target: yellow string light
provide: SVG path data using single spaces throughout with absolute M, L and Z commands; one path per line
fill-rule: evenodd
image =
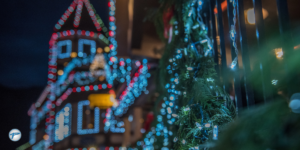
M 97 49 L 97 53 L 102 53 L 103 51 L 104 50 L 100 47 L 98 48 Z
M 77 57 L 77 53 L 76 52 L 72 52 L 71 55 L 72 59 L 73 58 Z
M 108 46 L 104 48 L 104 51 L 108 53 L 110 50 L 110 48 Z

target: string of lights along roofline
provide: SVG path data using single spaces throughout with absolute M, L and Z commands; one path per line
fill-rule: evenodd
M 49 42 L 50 46 L 49 53 L 50 54 L 49 61 L 49 67 L 48 84 L 50 87 L 50 93 L 47 98 L 49 111 L 47 113 L 46 129 L 46 133 L 50 138 L 44 141 L 46 149 L 53 149 L 53 143 L 54 141 L 52 137 L 54 137 L 53 132 L 55 119 L 55 89 L 57 69 L 56 62 L 57 58 L 56 45 L 56 41 L 59 36 L 67 36 L 75 33 L 72 29 L 70 31 L 53 34 Z M 74 0 L 68 9 L 62 16 L 58 22 L 55 26 L 55 31 L 59 31 L 66 21 L 74 11 L 77 5 L 77 10 L 75 16 L 76 17 L 73 24 L 75 28 L 79 26 L 81 15 L 83 4 L 87 7 L 89 14 L 92 19 L 95 26 L 99 32 L 102 30 L 106 36 L 110 36 L 108 40 L 113 44 L 109 45 L 111 53 L 110 52 L 111 56 L 116 56 L 116 51 L 117 43 L 114 38 L 115 32 L 113 31 L 117 28 L 114 25 L 114 20 L 110 19 L 110 29 L 112 30 L 107 33 L 107 29 L 104 25 L 100 17 L 96 15 L 94 9 L 92 5 L 90 5 L 89 0 Z M 114 1 L 111 0 L 109 4 L 110 10 L 110 16 L 114 16 L 115 7 L 114 6 Z M 92 33 L 88 36 L 93 36 L 98 34 L 93 34 L 93 32 L 86 32 L 82 34 Z M 101 40 L 105 40 L 104 36 L 100 33 L 99 37 Z M 79 35 L 81 32 L 78 31 Z M 109 82 L 112 83 L 112 81 Z
M 106 85 L 109 89 L 114 80 L 118 80 L 122 83 L 127 81 L 127 87 L 120 99 L 118 107 L 106 110 L 108 115 L 113 117 L 107 117 L 105 121 L 107 129 L 114 133 L 124 132 L 124 128 L 117 128 L 114 126 L 124 123 L 117 120 L 112 116 L 124 114 L 119 112 L 127 111 L 128 107 L 133 104 L 135 97 L 138 97 L 143 91 L 146 95 L 148 91 L 146 88 L 148 84 L 146 79 L 150 77 L 148 70 L 150 66 L 145 58 L 141 63 L 139 60 L 133 62 L 131 59 L 126 59 L 126 61 L 122 58 L 117 58 L 116 54 L 117 42 L 115 39 L 115 32 L 116 28 L 115 21 L 115 0 L 111 0 L 108 2 L 109 10 L 109 30 L 108 32 L 101 19 L 95 12 L 93 7 L 88 0 L 74 0 L 71 5 L 59 21 L 55 26 L 56 32 L 63 26 L 65 22 L 77 7 L 75 14 L 75 19 L 73 23 L 74 27 L 75 28 L 79 27 L 82 10 L 84 5 L 87 7 L 89 14 L 93 21 L 98 31 L 104 31 L 105 36 L 103 34 L 90 31 L 80 30 L 70 30 L 58 32 L 53 34 L 49 43 L 50 45 L 50 55 L 49 66 L 50 74 L 48 75 L 49 85 L 51 86 L 52 96 L 50 98 L 52 102 L 49 106 L 51 110 L 55 110 L 55 103 L 58 107 L 72 92 L 79 92 L 91 90 L 106 89 Z M 74 55 L 70 52 L 71 47 L 70 40 L 61 41 L 57 43 L 58 38 L 71 36 L 75 34 L 97 38 L 98 38 L 109 46 L 103 50 L 108 54 L 109 59 L 107 64 L 108 66 L 105 65 L 105 69 L 108 84 L 96 85 L 90 85 L 66 89 L 68 86 L 62 85 L 59 90 L 55 89 L 55 84 L 61 84 L 63 83 L 67 85 L 71 82 L 70 79 L 74 77 L 75 81 L 79 84 L 84 84 L 92 81 L 92 79 L 81 81 L 78 75 L 71 77 L 70 71 L 79 64 L 93 63 L 91 57 L 87 57 L 83 51 L 81 46 L 79 45 L 78 54 Z M 56 58 L 66 58 L 70 56 L 74 59 L 68 63 L 64 70 L 57 70 L 56 66 Z M 78 43 L 91 45 L 92 49 L 91 53 L 95 54 L 96 50 L 94 41 L 84 39 L 80 39 Z M 56 47 L 60 44 L 67 47 L 67 54 L 58 54 L 57 56 Z M 47 119 L 51 122 L 46 123 L 47 133 L 50 137 L 52 137 L 53 119 Z M 49 137 L 45 142 L 45 147 L 49 149 L 53 149 L 53 140 Z M 133 70 L 131 67 L 133 63 L 139 68 L 132 80 L 129 73 Z M 66 92 L 54 103 L 55 99 L 55 95 L 59 95 L 66 90 Z M 87 134 L 90 132 L 85 132 L 84 130 L 78 129 L 78 134 Z M 52 118 L 56 114 L 51 111 L 49 114 L 48 118 Z M 57 82 L 56 79 L 56 72 L 58 72 L 59 77 Z M 74 57 L 83 57 L 82 61 Z M 104 37 L 108 36 L 108 39 Z

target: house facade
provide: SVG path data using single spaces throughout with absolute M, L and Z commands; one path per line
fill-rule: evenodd
M 115 32 L 116 28 L 114 14 L 115 7 L 113 1 L 109 1 L 109 28 L 105 27 L 104 23 L 88 0 L 74 0 L 55 26 L 53 35 L 50 40 L 48 75 L 48 83 L 44 90 L 36 102 L 31 107 L 27 114 L 31 116 L 30 131 L 30 138 L 29 142 L 31 145 L 28 149 L 36 150 L 45 149 L 66 149 L 75 150 L 112 149 L 119 149 L 119 147 L 126 146 L 138 139 L 143 131 L 143 121 L 149 110 L 143 108 L 147 100 L 154 91 L 153 74 L 157 65 L 157 60 L 139 56 L 125 57 L 121 58 L 117 57 L 117 42 L 115 39 Z

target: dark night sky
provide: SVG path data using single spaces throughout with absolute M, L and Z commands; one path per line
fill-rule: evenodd
M 1 28 L 0 37 L 1 53 L 0 66 L 1 70 L 0 79 L 0 84 L 9 87 L 22 87 L 45 86 L 47 81 L 48 46 L 48 42 L 50 39 L 54 26 L 73 0 L 33 0 L 29 1 L 21 0 L 11 0 L 9 1 L 3 1 L 0 7 L 1 19 Z M 107 20 L 106 14 L 108 13 L 106 0 L 91 0 L 91 4 L 93 4 L 97 12 L 102 18 L 103 20 Z
M 29 141 L 29 118 L 27 114 L 29 107 L 38 97 L 47 83 L 47 75 L 48 55 L 49 47 L 48 43 L 53 32 L 53 28 L 73 0 L 8 0 L 6 1 L 1 1 L 0 10 L 0 83 L 0 96 L 2 103 L 0 105 L 1 114 L 0 149 L 4 148 L 8 150 L 14 149 L 19 146 Z M 102 19 L 107 25 L 108 15 L 107 0 L 89 0 L 91 2 Z M 8 135 L 9 130 L 13 128 L 17 128 L 22 131 L 22 136 L 21 140 L 17 142 L 13 142 L 9 140 Z

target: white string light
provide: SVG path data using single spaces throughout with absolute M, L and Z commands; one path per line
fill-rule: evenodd
M 233 47 L 234 47 L 236 56 L 235 57 L 232 62 L 230 66 L 231 69 L 234 69 L 237 64 L 238 60 L 238 50 L 236 42 L 236 32 L 235 28 L 236 24 L 236 4 L 235 0 L 230 0 L 231 4 L 232 2 L 233 8 L 233 25 L 231 25 L 230 36 L 230 37 L 232 41 Z

